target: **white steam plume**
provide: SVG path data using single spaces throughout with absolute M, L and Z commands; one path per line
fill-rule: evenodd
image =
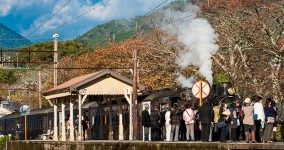
M 185 77 L 179 73 L 178 72 L 178 76 L 177 80 L 180 84 L 181 83 L 182 88 L 188 87 L 192 87 L 192 86 L 195 81 L 195 80 L 194 76 L 192 76 L 188 78 Z
M 178 57 L 176 60 L 177 65 L 179 66 L 181 70 L 191 65 L 198 67 L 200 74 L 204 76 L 211 86 L 213 82 L 212 71 L 212 56 L 216 53 L 219 48 L 217 44 L 216 44 L 218 40 L 218 36 L 207 20 L 200 18 L 196 18 L 197 13 L 201 10 L 196 6 L 192 6 L 194 5 L 187 4 L 188 6 L 182 11 L 171 11 L 171 21 L 180 20 L 162 28 L 166 32 L 171 35 L 177 36 L 179 42 L 183 43 L 184 47 L 179 53 Z M 184 87 L 191 87 L 194 81 L 193 77 L 186 79 L 182 75 L 181 73 L 178 73 L 178 77 L 177 81 Z M 190 18 L 179 20 L 181 18 L 187 17 L 185 16 L 190 16 Z

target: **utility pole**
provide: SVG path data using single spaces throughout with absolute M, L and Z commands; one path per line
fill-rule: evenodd
M 57 85 L 57 74 L 58 60 L 58 38 L 59 36 L 56 32 L 53 36 L 54 40 L 54 87 L 58 86 Z
M 54 40 L 54 87 L 58 86 L 57 85 L 57 75 L 58 59 L 58 38 L 59 36 L 56 32 L 53 36 Z M 58 133 L 57 118 L 57 99 L 55 99 L 53 100 L 54 114 L 54 128 L 53 126 L 54 133 L 53 140 L 57 141 L 58 139 Z
M 133 94 L 132 98 L 133 114 L 133 140 L 138 140 L 138 133 L 137 116 L 137 50 L 135 49 L 133 53 L 133 60 L 134 64 L 133 75 Z
M 17 67 L 18 69 L 19 65 L 18 61 L 19 63 L 18 58 L 18 53 L 16 53 L 16 55 L 17 59 L 16 57 L 17 63 Z
M 39 109 L 43 108 L 42 107 L 41 93 L 42 92 L 41 87 L 41 81 L 42 83 L 41 78 L 41 71 L 38 71 L 38 90 L 39 104 Z

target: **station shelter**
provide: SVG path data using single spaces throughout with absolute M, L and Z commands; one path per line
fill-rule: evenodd
M 88 96 L 92 96 L 96 95 L 104 98 L 96 100 L 95 101 L 99 107 L 104 103 L 107 103 L 109 110 L 112 110 L 112 101 L 116 101 L 118 108 L 119 118 L 119 122 L 118 129 L 119 135 L 118 140 L 124 140 L 124 131 L 122 115 L 122 99 L 126 99 L 129 105 L 129 108 L 132 108 L 132 95 L 133 81 L 113 71 L 107 69 L 74 78 L 55 87 L 43 92 L 43 96 L 47 99 L 51 106 L 53 106 L 54 111 L 53 136 L 53 140 L 58 140 L 58 131 L 59 126 L 57 121 L 58 117 L 58 107 L 60 106 L 62 110 L 61 113 L 61 118 L 66 118 L 65 114 L 66 110 L 66 103 L 69 103 L 70 117 L 70 136 L 69 141 L 74 141 L 74 104 L 77 103 L 78 109 L 79 120 L 82 120 L 82 106 L 86 100 Z M 61 140 L 66 142 L 66 133 L 62 131 L 65 131 L 66 129 L 65 121 L 62 121 L 61 124 Z M 109 120 L 109 140 L 112 140 L 113 129 L 112 128 L 112 118 L 110 117 Z M 82 140 L 82 121 L 79 121 L 78 132 L 78 141 Z M 129 125 L 130 129 L 129 134 L 129 140 L 132 140 L 133 129 L 132 126 L 132 119 L 129 119 Z M 138 83 L 137 88 L 138 93 L 144 91 L 146 87 Z M 132 118 L 132 109 L 129 109 L 129 118 Z M 112 116 L 113 111 L 109 111 L 109 117 Z M 102 114 L 100 120 L 102 120 Z

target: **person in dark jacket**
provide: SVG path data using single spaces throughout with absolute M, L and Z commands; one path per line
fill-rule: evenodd
M 82 124 L 83 128 L 83 138 L 84 140 L 89 139 L 88 136 L 87 131 L 89 128 L 89 119 L 87 115 L 87 112 L 84 112 Z
M 150 117 L 151 115 L 151 137 L 152 141 L 156 141 L 160 140 L 159 137 L 160 139 L 159 134 L 159 129 L 160 115 L 158 106 L 156 105 L 154 108 L 153 112 L 152 110 Z
M 172 140 L 177 141 L 178 141 L 179 129 L 179 128 L 181 121 L 181 112 L 179 111 L 178 104 L 176 103 L 174 103 L 173 109 L 172 109 L 170 117 L 171 119 L 170 124 L 171 122 L 171 142 Z M 174 136 L 174 139 L 173 138 Z
M 202 143 L 203 142 L 207 142 L 209 141 L 210 125 L 213 124 L 213 110 L 211 106 L 209 105 L 208 101 L 205 101 L 203 105 L 199 108 L 199 117 L 202 128 L 201 126 L 202 133 L 201 131 L 202 136 L 201 134 Z
M 161 118 L 160 123 L 161 135 L 161 139 L 162 141 L 166 140 L 166 131 L 165 124 L 166 122 L 165 115 L 167 111 L 166 109 L 166 105 L 163 105 L 162 107 L 162 111 L 160 113 Z
M 280 102 L 276 105 L 278 118 L 278 124 L 279 122 L 281 129 L 280 131 L 281 135 L 280 133 L 281 137 L 281 141 L 284 142 L 284 103 L 282 102 Z
M 151 120 L 149 112 L 149 105 L 147 104 L 146 103 L 145 108 L 142 112 L 142 125 L 144 128 L 144 141 L 149 141 L 149 129 L 151 126 Z
M 276 112 L 272 105 L 271 106 L 272 101 L 269 97 L 267 100 L 266 98 L 266 106 L 264 110 L 265 112 L 265 127 L 263 137 L 263 142 L 272 142 L 271 139 L 271 138 L 273 127 L 274 121 L 275 123 Z
M 228 117 L 229 119 L 230 113 L 227 109 L 227 105 L 226 101 L 223 101 L 220 108 L 219 114 L 220 118 L 219 117 L 218 123 L 221 122 L 227 122 Z M 221 129 L 221 133 L 220 142 L 225 142 L 223 143 L 227 142 L 226 135 L 226 127 L 228 126 L 225 126 L 220 128 Z
M 183 119 L 183 113 L 185 109 L 184 105 L 183 107 L 182 105 L 180 109 L 181 113 L 180 111 L 181 118 L 180 116 L 181 121 L 179 129 L 180 141 L 186 141 L 187 140 L 186 137 L 186 128 L 185 121 Z
M 236 140 L 236 132 L 238 125 L 237 126 L 237 121 L 238 117 L 237 119 L 236 104 L 234 103 L 233 102 L 230 106 L 230 118 L 228 122 L 229 132 L 229 137 L 230 141 L 231 141 L 235 142 Z

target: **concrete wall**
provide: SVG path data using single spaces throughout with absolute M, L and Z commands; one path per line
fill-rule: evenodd
M 284 149 L 284 143 L 266 143 L 262 144 L 262 143 L 257 144 L 235 143 L 223 143 L 215 142 L 211 143 L 193 142 L 157 142 L 127 141 L 95 141 L 73 142 L 65 142 L 57 141 L 59 142 L 51 141 L 9 141 L 7 144 L 7 150 L 149 150 L 147 149 L 158 150 L 179 150 L 184 149 L 197 150 L 232 149 Z M 5 143 L 3 150 L 6 150 Z

